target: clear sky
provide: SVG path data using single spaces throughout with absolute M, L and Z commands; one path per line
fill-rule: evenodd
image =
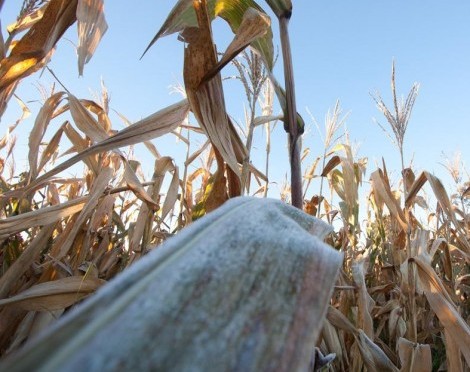
M 391 103 L 390 78 L 392 59 L 396 60 L 398 92 L 406 96 L 414 81 L 420 82 L 420 91 L 405 140 L 405 156 L 408 164 L 412 158 L 416 171 L 427 170 L 442 178 L 448 177 L 446 171 L 439 163 L 444 161 L 443 153 L 450 157 L 460 151 L 464 161 L 470 160 L 470 148 L 467 142 L 470 117 L 470 2 L 466 0 L 444 2 L 435 0 L 418 1 L 400 0 L 395 1 L 349 0 L 325 1 L 293 0 L 294 7 L 290 27 L 295 76 L 298 111 L 302 114 L 308 126 L 304 144 L 311 149 L 310 162 L 323 151 L 316 129 L 307 113 L 307 107 L 321 124 L 328 109 L 339 99 L 345 112 L 350 112 L 347 124 L 351 140 L 359 145 L 358 156 L 369 158 L 368 171 L 375 170 L 375 162 L 385 158 L 388 168 L 394 172 L 396 181 L 400 169 L 398 153 L 384 133 L 373 121 L 374 117 L 385 126 L 386 122 L 368 93 L 379 90 L 387 103 Z M 105 13 L 109 28 L 91 61 L 85 66 L 84 77 L 79 78 L 74 45 L 77 41 L 75 25 L 60 42 L 50 66 L 70 90 L 80 98 L 91 98 L 90 91 L 99 92 L 102 77 L 111 95 L 111 108 L 135 121 L 179 100 L 179 96 L 170 93 L 170 85 L 182 83 L 183 45 L 174 35 L 159 40 L 141 61 L 139 58 L 175 3 L 171 0 L 114 1 L 105 1 Z M 272 146 L 274 168 L 277 164 L 277 182 L 288 171 L 285 133 L 279 125 Z M 237 81 L 227 81 L 226 86 L 228 112 L 243 125 L 243 103 Z M 39 79 L 39 73 L 24 81 L 16 93 L 25 100 L 37 100 L 39 96 L 36 86 Z M 2 30 L 15 19 L 21 1 L 6 1 L 1 14 Z M 215 23 L 219 51 L 227 44 L 230 31 L 221 20 Z M 13 99 L 1 123 L 1 133 L 19 114 Z M 176 156 L 173 137 L 158 141 L 161 154 Z M 259 153 L 263 154 L 263 139 L 261 129 L 256 137 Z M 115 116 L 112 124 L 117 130 L 124 126 Z M 45 71 L 41 80 L 46 83 L 54 81 Z M 259 4 L 270 14 L 267 5 L 260 0 Z M 278 34 L 275 26 L 274 42 L 278 45 Z M 39 108 L 39 103 L 31 103 L 31 109 Z M 30 127 L 33 123 L 31 118 L 23 127 Z M 279 65 L 276 74 L 282 80 Z

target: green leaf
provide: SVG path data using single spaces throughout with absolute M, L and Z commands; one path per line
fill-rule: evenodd
M 265 14 L 267 13 L 253 0 L 217 0 L 215 7 L 215 15 L 224 19 L 229 25 L 234 33 L 237 33 L 238 29 L 240 26 L 245 12 L 251 7 Z M 270 27 L 266 34 L 253 42 L 252 47 L 261 55 L 269 70 L 273 70 L 274 57 L 272 37 L 273 38 L 272 30 Z
M 208 13 L 212 21 L 217 15 L 224 19 L 229 25 L 232 31 L 236 33 L 242 21 L 244 13 L 251 7 L 265 14 L 267 13 L 253 0 L 207 0 Z M 192 4 L 192 0 L 179 0 L 171 11 L 164 23 L 160 29 L 151 41 L 143 54 L 143 56 L 159 38 L 178 32 L 190 27 L 197 27 L 197 18 Z M 274 62 L 274 49 L 272 40 L 273 36 L 271 27 L 265 35 L 257 39 L 252 43 L 252 47 L 261 55 L 269 69 L 272 70 Z
M 284 115 L 284 119 L 283 119 L 285 131 L 289 133 L 289 129 L 287 121 L 287 104 L 286 93 L 285 89 L 281 86 L 275 77 L 270 70 L 269 76 L 270 80 L 273 85 L 274 89 L 280 105 Z M 297 117 L 296 119 L 298 127 L 298 132 L 300 135 L 304 133 L 305 124 L 303 119 L 301 115 L 297 112 Z

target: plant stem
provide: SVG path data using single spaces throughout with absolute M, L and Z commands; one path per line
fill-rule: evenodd
M 243 164 L 242 173 L 242 194 L 249 194 L 250 184 L 250 173 L 249 168 L 251 155 L 251 151 L 253 139 L 254 127 L 254 123 L 256 112 L 256 102 L 258 98 L 254 93 L 252 96 L 252 101 L 250 104 L 250 117 L 248 127 L 248 131 L 247 135 L 246 144 L 247 154 Z
M 408 261 L 408 282 L 409 294 L 408 298 L 409 304 L 409 323 L 407 335 L 412 342 L 417 342 L 417 330 L 416 307 L 415 290 L 416 292 L 416 274 L 415 265 Z M 411 242 L 411 224 L 409 207 L 406 206 L 406 202 L 408 194 L 406 182 L 405 164 L 404 160 L 403 141 L 399 147 L 401 161 L 404 202 L 404 212 L 407 220 L 406 243 L 407 256 L 410 260 L 413 256 Z
M 318 201 L 317 218 L 321 218 L 321 209 L 322 197 L 323 191 L 324 177 L 321 177 L 320 184 L 319 196 Z M 325 169 L 327 152 L 327 148 L 325 145 L 324 151 L 322 165 L 322 170 Z
M 287 118 L 286 118 L 289 130 L 289 153 L 291 172 L 291 201 L 293 206 L 302 209 L 303 205 L 302 188 L 302 181 L 301 170 L 299 134 L 297 120 L 297 115 L 295 95 L 292 58 L 288 30 L 288 26 L 289 18 L 284 16 L 279 18 L 281 44 L 283 57 L 286 94 Z

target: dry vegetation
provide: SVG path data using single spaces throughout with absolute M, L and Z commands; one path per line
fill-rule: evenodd
M 291 146 L 291 158 L 295 158 L 297 138 L 303 131 L 303 121 L 295 112 L 292 83 L 287 77 L 287 95 L 273 78 L 270 18 L 251 1 L 233 2 L 235 12 L 216 9 L 238 34 L 219 60 L 212 44 L 204 2 L 194 1 L 200 7 L 195 14 L 190 1 L 180 1 L 154 40 L 178 31 L 186 41 L 184 79 L 187 98 L 117 132 L 109 116 L 107 92 L 104 88 L 100 102 L 75 97 L 70 91 L 50 89 L 29 133 L 28 171 L 15 169 L 16 133 L 29 115 L 29 107 L 16 97 L 24 115 L 8 128 L 0 143 L 0 216 L 0 352 L 2 356 L 20 347 L 26 340 L 51 324 L 69 308 L 185 226 L 235 196 L 250 194 L 267 197 L 269 184 L 270 133 L 282 116 L 273 115 L 273 96 L 275 92 L 284 110 Z M 372 96 L 388 122 L 402 162 L 402 183 L 392 186 L 385 163 L 372 173 L 367 206 L 360 206 L 367 160 L 355 158 L 341 126 L 345 119 L 338 104 L 325 120 L 324 149 L 311 149 L 319 155 L 312 165 L 303 160 L 303 210 L 334 225 L 336 230 L 326 241 L 344 254 L 344 262 L 318 345 L 323 355 L 337 354 L 326 368 L 337 371 L 384 370 L 421 371 L 436 370 L 463 371 L 470 367 L 470 214 L 470 182 L 460 163 L 448 164 L 456 188 L 447 192 L 437 177 L 425 171 L 417 172 L 405 166 L 403 142 L 418 88 L 415 84 L 404 103 L 396 99 L 395 68 L 392 72 L 393 109 L 388 109 L 378 93 Z M 22 79 L 45 67 L 59 37 L 77 21 L 79 33 L 78 62 L 81 73 L 107 27 L 101 1 L 25 1 L 16 24 L 8 28 L 9 38 L 1 41 L 0 106 L 2 116 Z M 237 131 L 223 105 L 210 105 L 224 100 L 220 69 L 232 60 L 247 94 L 247 133 Z M 187 157 L 180 162 L 160 154 L 150 140 L 173 132 L 187 145 Z M 155 165 L 152 178 L 145 180 L 138 162 L 125 154 L 125 148 L 144 142 Z M 254 131 L 265 130 L 266 163 L 253 164 L 250 159 Z M 71 178 L 63 172 L 76 164 L 84 164 L 83 175 Z M 194 153 L 190 145 L 194 136 L 205 136 L 205 143 Z M 435 207 L 427 205 L 425 192 L 432 193 Z M 280 9 L 273 7 L 281 23 L 286 22 Z M 287 186 L 281 199 L 291 201 Z M 187 121 L 190 109 L 197 124 Z M 192 28 L 197 13 L 200 29 Z M 238 54 L 251 44 L 254 50 Z M 209 1 L 211 12 L 216 1 Z

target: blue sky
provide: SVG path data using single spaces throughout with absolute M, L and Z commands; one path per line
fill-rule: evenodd
M 398 92 L 406 96 L 414 81 L 420 82 L 420 91 L 405 140 L 405 157 L 408 164 L 412 159 L 416 171 L 427 170 L 446 180 L 448 174 L 439 163 L 445 161 L 443 153 L 450 157 L 458 151 L 466 162 L 470 157 L 470 150 L 466 140 L 470 117 L 470 3 L 462 0 L 449 2 L 433 0 L 380 2 L 369 0 L 307 1 L 293 0 L 294 7 L 290 28 L 295 75 L 298 111 L 302 114 L 308 126 L 303 145 L 311 149 L 310 161 L 322 153 L 321 142 L 307 111 L 307 107 L 321 125 L 328 109 L 339 99 L 345 112 L 350 112 L 347 125 L 351 140 L 359 145 L 358 156 L 369 158 L 369 171 L 375 170 L 375 162 L 384 157 L 396 180 L 400 169 L 398 152 L 374 121 L 374 117 L 385 126 L 385 122 L 368 93 L 379 90 L 387 103 L 391 103 L 390 76 L 392 59 L 396 60 Z M 90 63 L 85 66 L 84 77 L 79 78 L 73 43 L 77 43 L 76 28 L 72 28 L 60 42 L 50 65 L 67 87 L 79 98 L 91 98 L 90 91 L 99 92 L 102 77 L 111 95 L 111 107 L 135 121 L 179 100 L 179 96 L 170 93 L 170 86 L 182 82 L 183 44 L 176 40 L 176 35 L 163 38 L 154 45 L 143 59 L 139 58 L 175 3 L 171 0 L 133 2 L 116 0 L 105 2 L 105 12 L 109 28 Z M 280 125 L 276 130 L 272 147 L 273 176 L 279 181 L 288 170 L 285 134 Z M 235 81 L 227 81 L 226 88 L 228 112 L 243 125 L 243 102 L 240 98 L 241 89 Z M 39 96 L 36 86 L 39 80 L 46 85 L 54 80 L 45 71 L 41 78 L 37 74 L 23 81 L 17 92 L 25 101 L 37 100 Z M 15 19 L 20 2 L 6 1 L 1 12 L 2 30 Z M 228 42 L 231 32 L 220 19 L 214 25 L 220 51 Z M 174 138 L 165 138 L 157 142 L 162 155 L 179 156 Z M 13 100 L 1 123 L 2 130 L 18 116 L 19 110 Z M 263 136 L 260 130 L 255 136 L 255 157 L 263 154 Z M 124 126 L 115 116 L 112 124 L 117 130 Z M 274 40 L 278 46 L 277 26 L 273 18 Z M 39 102 L 29 104 L 33 110 L 39 108 Z M 259 0 L 260 5 L 268 12 L 267 4 Z M 33 126 L 32 118 L 22 128 Z M 280 65 L 276 74 L 282 80 Z

